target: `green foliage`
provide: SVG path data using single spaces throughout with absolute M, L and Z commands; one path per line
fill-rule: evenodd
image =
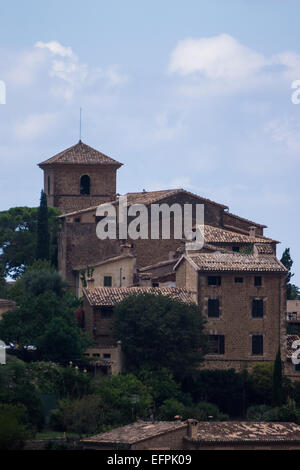
M 283 253 L 280 261 L 281 261 L 284 266 L 288 269 L 288 271 L 286 279 L 286 291 L 287 299 L 290 300 L 295 300 L 300 299 L 300 292 L 298 287 L 293 284 L 291 284 L 291 278 L 295 275 L 291 272 L 292 264 L 293 266 L 293 261 L 290 254 L 290 248 L 286 248 Z
M 247 395 L 246 390 L 249 384 L 249 377 L 246 372 L 238 373 L 231 369 L 229 370 L 201 370 L 195 371 L 185 377 L 182 383 L 182 390 L 185 392 L 190 392 L 194 401 L 197 402 L 201 401 L 210 402 L 216 404 L 219 408 L 223 412 L 232 416 L 239 416 L 243 415 L 246 407 L 246 401 Z
M 250 421 L 263 421 L 267 422 L 274 421 L 274 412 L 271 406 L 265 405 L 252 405 L 254 406 L 250 406 L 247 410 L 247 419 Z
M 0 367 L 0 403 L 4 404 L 15 405 L 23 404 L 27 411 L 28 425 L 33 431 L 40 430 L 43 426 L 43 418 L 41 404 L 40 400 L 37 398 L 34 385 L 27 379 L 27 374 L 26 365 L 22 362 L 18 362 L 16 363 L 11 363 Z
M 282 367 L 281 357 L 280 346 L 279 348 L 276 357 L 274 365 L 273 373 L 272 390 L 272 402 L 273 406 L 280 406 L 283 404 L 284 400 L 283 382 Z
M 97 395 L 86 395 L 80 399 L 75 400 L 65 399 L 61 400 L 57 409 L 52 412 L 52 419 L 51 417 L 52 426 L 56 429 L 79 434 L 93 434 L 101 431 L 104 422 L 104 418 L 106 407 L 101 396 Z
M 116 338 L 121 340 L 128 370 L 137 370 L 142 367 L 153 369 L 164 367 L 169 368 L 177 377 L 192 368 L 202 360 L 206 344 L 206 339 L 203 333 L 204 321 L 199 308 L 196 304 L 186 304 L 162 295 L 146 294 L 130 295 L 115 307 L 115 316 L 114 327 Z
M 153 398 L 155 408 L 160 407 L 165 400 L 170 399 L 179 399 L 181 395 L 180 386 L 174 379 L 172 372 L 166 368 L 162 368 L 159 370 L 151 370 L 143 368 L 136 374 L 142 383 L 147 386 Z
M 18 299 L 18 308 L 3 315 L 0 325 L 0 337 L 7 343 L 12 342 L 19 345 L 20 355 L 24 354 L 26 346 L 32 345 L 37 348 L 37 357 L 41 360 L 53 361 L 63 363 L 79 359 L 90 342 L 88 336 L 78 326 L 74 314 L 79 303 L 77 299 L 69 293 L 65 292 L 64 283 L 58 273 L 45 262 L 39 261 L 26 271 L 24 275 L 17 281 L 15 289 Z
M 38 210 L 37 225 L 37 237 L 36 258 L 37 260 L 41 259 L 42 260 L 50 260 L 50 238 L 48 218 L 48 213 L 47 198 L 46 194 L 43 190 L 41 193 L 40 205 Z
M 221 412 L 215 404 L 206 402 L 200 402 L 193 406 L 186 407 L 184 414 L 184 419 L 193 418 L 199 421 L 206 421 L 210 420 L 217 421 L 224 421 L 229 419 L 228 415 Z
M 170 398 L 165 400 L 159 409 L 159 419 L 163 420 L 172 421 L 174 420 L 176 416 L 178 416 L 182 417 L 185 413 L 186 408 L 185 408 L 184 404 L 183 404 L 174 398 Z
M 15 279 L 22 275 L 26 267 L 31 265 L 36 258 L 37 244 L 38 208 L 20 207 L 16 207 L 5 211 L 0 212 L 0 264 L 1 268 L 4 272 L 4 277 L 9 276 Z M 59 212 L 56 208 L 48 207 L 48 222 L 50 237 L 50 258 L 53 264 L 57 265 L 57 235 L 60 228 L 60 222 L 58 218 Z
M 131 422 L 137 418 L 144 418 L 148 417 L 153 407 L 153 400 L 150 391 L 134 374 L 130 373 L 100 379 L 95 385 L 95 393 L 99 394 L 103 399 L 111 408 L 119 411 L 123 423 Z
M 24 406 L 20 405 L 7 405 L 0 404 L 0 450 L 19 450 L 23 449 L 25 441 L 29 434 L 24 423 L 26 419 L 26 410 Z

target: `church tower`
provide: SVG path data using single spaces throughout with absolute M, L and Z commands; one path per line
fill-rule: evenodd
M 117 171 L 123 164 L 109 157 L 85 144 L 80 140 L 79 143 L 40 163 L 38 165 L 44 172 L 44 190 L 47 196 L 48 205 L 58 208 L 63 213 L 67 213 L 83 209 L 116 199 L 116 177 Z

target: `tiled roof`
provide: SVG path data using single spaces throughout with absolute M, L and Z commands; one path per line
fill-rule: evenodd
M 139 268 L 138 271 L 139 272 L 143 273 L 144 272 L 150 272 L 151 270 L 152 269 L 167 266 L 171 265 L 169 266 L 175 265 L 175 263 L 179 260 L 177 259 L 173 259 L 171 260 L 167 260 L 161 261 L 152 265 L 147 265 L 149 266 Z
M 274 442 L 291 441 L 300 443 L 300 426 L 293 423 L 277 422 L 199 422 L 197 432 L 197 437 L 191 440 L 205 443 L 232 442 L 236 443 L 241 442 Z
M 249 235 L 239 233 L 221 228 L 205 224 L 204 227 L 204 235 L 206 243 L 253 243 L 257 242 L 262 243 L 269 243 L 274 240 L 261 236 L 254 237 Z
M 152 422 L 138 421 L 138 422 L 114 429 L 110 431 L 88 438 L 86 438 L 81 442 L 85 444 L 97 444 L 95 443 L 107 444 L 111 443 L 118 444 L 132 444 L 179 429 L 187 427 L 186 423 L 179 421 L 168 421 Z
M 265 256 L 249 255 L 237 253 L 226 253 L 216 252 L 214 253 L 201 253 L 184 255 L 185 258 L 193 264 L 196 269 L 200 271 L 233 271 L 240 272 L 238 271 L 259 272 L 288 272 L 282 264 L 275 256 Z
M 141 203 L 147 205 L 177 194 L 183 193 L 189 196 L 199 199 L 199 203 L 201 201 L 205 202 L 205 201 L 225 209 L 229 207 L 224 205 L 190 192 L 183 189 L 171 189 L 167 190 L 154 191 L 146 192 L 148 191 L 133 193 L 128 193 L 126 194 L 129 205 L 134 204 Z
M 226 212 L 225 215 L 228 215 L 230 217 L 235 218 L 244 222 L 246 222 L 250 224 L 251 225 L 256 226 L 262 228 L 267 228 L 267 226 L 254 222 L 250 220 L 237 215 L 229 212 Z
M 286 340 L 286 348 L 287 356 L 289 359 L 292 355 L 296 350 L 296 349 L 292 348 L 294 341 L 300 341 L 300 336 L 296 335 L 287 335 Z M 299 347 L 296 348 L 298 349 Z
M 129 295 L 137 295 L 141 293 L 146 293 L 156 295 L 161 295 L 168 296 L 175 300 L 188 303 L 194 303 L 192 292 L 182 288 L 170 288 L 166 287 L 162 288 L 154 287 L 116 287 L 118 288 L 110 287 L 95 287 L 91 288 L 85 288 L 83 291 L 91 306 L 113 306 L 125 299 Z
M 99 266 L 104 265 L 118 261 L 129 258 L 135 258 L 135 255 L 131 253 L 122 253 L 122 254 L 115 256 L 96 262 L 89 263 L 89 267 L 91 267 L 91 268 Z M 79 271 L 83 270 L 87 268 L 87 264 L 83 265 L 78 265 L 73 268 L 74 271 Z
M 91 147 L 79 141 L 77 144 L 40 163 L 39 166 L 41 167 L 46 165 L 57 164 L 70 164 L 93 165 L 115 165 L 119 167 L 123 164 L 113 159 Z
M 15 306 L 16 304 L 17 303 L 13 301 L 8 299 L 0 299 L 0 307 L 9 306 Z
M 271 245 L 272 244 L 266 243 L 255 243 L 255 249 L 258 254 L 274 254 L 274 251 Z

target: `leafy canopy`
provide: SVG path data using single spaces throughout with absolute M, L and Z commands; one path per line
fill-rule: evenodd
M 117 339 L 122 341 L 122 347 L 125 354 L 128 370 L 137 370 L 144 366 L 153 369 L 164 367 L 168 368 L 177 376 L 183 375 L 185 371 L 199 363 L 202 359 L 206 344 L 206 338 L 203 332 L 204 322 L 200 309 L 195 303 L 188 304 L 174 300 L 166 296 L 144 293 L 136 295 L 130 295 L 115 307 L 115 313 L 114 328 Z

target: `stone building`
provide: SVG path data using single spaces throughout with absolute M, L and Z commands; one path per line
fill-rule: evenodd
M 38 164 L 44 172 L 44 190 L 47 196 L 48 205 L 56 207 L 63 212 L 69 212 L 82 209 L 115 199 L 116 195 L 116 171 L 123 165 L 117 161 L 79 141 L 77 144 Z
M 88 349 L 86 354 L 93 358 L 106 359 L 113 362 L 111 372 L 119 373 L 122 369 L 122 364 L 121 347 L 120 343 L 116 341 L 112 327 L 113 307 L 124 299 L 129 295 L 144 293 L 150 293 L 156 295 L 165 295 L 179 301 L 190 303 L 195 302 L 195 298 L 192 293 L 185 289 L 171 288 L 131 287 L 88 287 L 83 289 L 84 328 L 91 336 L 94 340 L 94 346 Z
M 139 421 L 101 434 L 86 438 L 81 441 L 82 448 L 86 450 L 172 450 L 293 450 L 300 450 L 300 426 L 293 423 L 259 422 L 199 422 L 192 419 L 183 422 L 181 421 L 155 422 Z M 157 461 L 156 464 L 164 464 L 168 461 Z M 186 463 L 183 453 L 181 464 Z M 162 460 L 165 455 L 161 455 Z
M 188 288 L 197 293 L 197 301 L 207 322 L 206 327 L 209 344 L 209 351 L 202 366 L 211 369 L 222 369 L 233 368 L 239 371 L 259 362 L 274 362 L 279 345 L 284 352 L 286 335 L 285 322 L 285 287 L 286 269 L 279 261 L 274 254 L 256 254 L 255 245 L 247 248 L 248 254 L 218 248 L 196 252 L 184 254 L 175 265 L 177 287 Z
M 48 198 L 48 203 L 61 210 L 61 230 L 58 242 L 58 260 L 59 270 L 75 293 L 81 296 L 82 290 L 80 283 L 81 273 L 93 267 L 93 274 L 87 275 L 86 302 L 94 298 L 88 295 L 91 286 L 97 287 L 106 286 L 112 293 L 114 288 L 125 289 L 137 284 L 146 288 L 168 286 L 174 286 L 192 291 L 195 299 L 203 308 L 203 312 L 208 320 L 207 329 L 211 346 L 211 353 L 206 364 L 214 368 L 233 367 L 238 370 L 258 361 L 274 361 L 278 346 L 282 346 L 282 354 L 286 354 L 285 282 L 286 270 L 276 257 L 277 241 L 264 236 L 265 225 L 241 217 L 230 212 L 227 206 L 182 189 L 127 193 L 127 209 L 141 203 L 148 208 L 154 204 L 171 206 L 177 203 L 183 210 L 185 203 L 193 207 L 192 219 L 194 228 L 197 223 L 195 212 L 197 203 L 204 205 L 204 245 L 200 253 L 186 253 L 186 238 L 175 238 L 172 223 L 170 238 L 164 239 L 160 231 L 158 239 L 151 238 L 151 219 L 149 210 L 148 239 L 133 239 L 129 237 L 100 240 L 96 233 L 97 224 L 102 219 L 96 214 L 99 203 L 110 202 L 118 214 L 120 198 L 116 191 L 116 174 L 121 163 L 80 142 L 78 144 L 41 163 L 40 166 L 44 172 L 44 188 Z M 87 312 L 102 306 L 91 303 L 86 303 Z M 124 245 L 130 246 L 132 256 L 124 256 Z M 94 324 L 90 323 L 88 327 L 93 329 Z M 175 215 L 171 213 L 171 224 Z

